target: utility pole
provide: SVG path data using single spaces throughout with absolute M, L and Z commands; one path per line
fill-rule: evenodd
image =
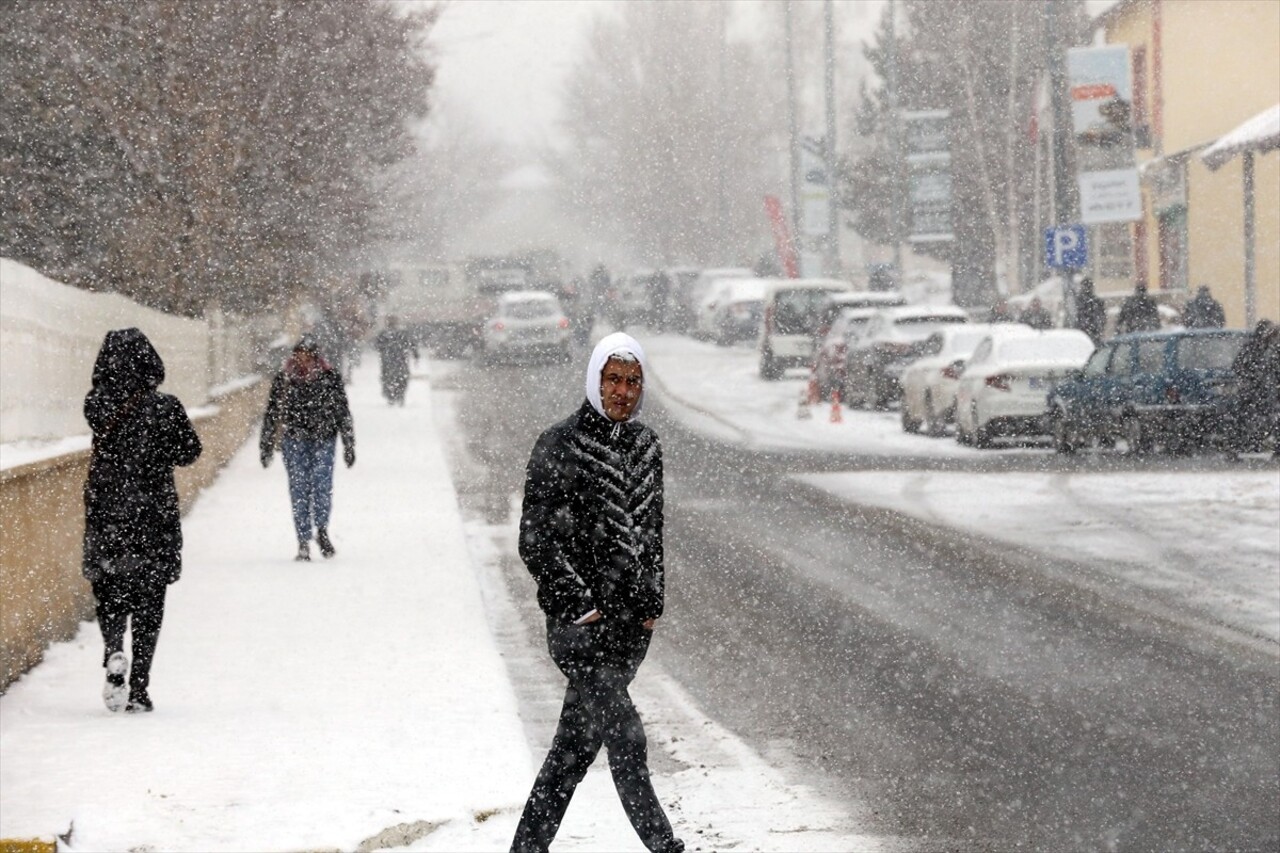
M 893 196 L 891 207 L 894 238 L 893 255 L 895 286 L 900 286 L 903 279 L 901 233 L 904 226 L 904 205 L 901 190 L 902 151 L 898 102 L 898 85 L 896 20 L 896 0 L 889 0 L 889 43 L 887 47 L 887 89 L 890 120 L 890 159 L 891 163 Z
M 833 0 L 824 0 L 824 29 L 825 77 L 824 82 L 826 127 L 824 149 L 828 196 L 828 225 L 824 251 L 827 275 L 838 276 L 841 271 L 836 162 L 835 54 L 835 31 L 833 11 Z
M 1076 222 L 1079 216 L 1079 198 L 1069 155 L 1069 141 L 1074 129 L 1068 96 L 1068 82 L 1066 70 L 1066 40 L 1062 31 L 1064 3 L 1060 0 L 1045 0 L 1045 42 L 1053 126 L 1052 145 L 1053 180 L 1052 199 L 1053 223 L 1055 227 Z M 1075 287 L 1071 270 L 1063 268 L 1057 271 L 1062 283 L 1064 304 L 1068 306 L 1069 317 L 1075 312 Z
M 790 198 L 792 233 L 798 245 L 800 230 L 799 165 L 800 157 L 799 150 L 798 117 L 796 81 L 793 52 L 793 0 L 786 0 L 783 4 L 785 23 L 785 72 L 789 134 L 789 160 Z
M 1053 127 L 1052 145 L 1053 149 L 1053 192 L 1052 207 L 1055 225 L 1074 223 L 1078 218 L 1078 195 L 1069 158 L 1069 144 L 1072 125 L 1065 60 L 1066 41 L 1062 32 L 1064 4 L 1059 0 L 1045 0 L 1045 22 L 1046 48 Z
M 727 0 L 719 0 L 718 7 L 719 40 L 718 61 L 718 92 L 717 105 L 718 117 L 716 133 L 716 223 L 717 231 L 716 240 L 723 255 L 727 245 L 727 239 L 730 232 L 727 220 L 726 177 L 726 143 L 728 120 L 725 110 L 726 92 L 727 40 Z

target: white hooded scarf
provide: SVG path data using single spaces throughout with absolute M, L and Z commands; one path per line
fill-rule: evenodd
M 633 337 L 621 332 L 615 332 L 604 337 L 596 345 L 591 356 L 586 373 L 585 388 L 587 398 L 594 410 L 604 417 L 608 419 L 603 407 L 600 388 L 602 371 L 609 358 L 615 355 L 625 354 L 634 358 L 640 364 L 643 376 L 648 377 L 647 361 L 642 347 Z M 637 418 L 641 410 L 644 398 L 643 386 L 640 395 L 632 412 L 631 419 Z

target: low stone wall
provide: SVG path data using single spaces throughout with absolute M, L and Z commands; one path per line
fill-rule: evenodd
M 0 612 L 0 692 L 38 662 L 49 643 L 72 638 L 83 621 L 93 619 L 93 597 L 88 583 L 82 578 L 83 487 L 90 455 L 86 449 L 0 471 Z M 259 423 L 268 385 L 260 380 L 245 384 L 211 401 L 213 406 L 193 412 L 193 423 L 202 440 L 203 454 L 193 466 L 176 470 L 176 482 L 184 514 Z

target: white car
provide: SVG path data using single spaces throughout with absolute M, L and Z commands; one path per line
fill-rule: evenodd
M 987 447 L 994 435 L 1047 435 L 1047 396 L 1057 382 L 1069 378 L 1084 365 L 1094 349 L 1093 341 L 1082 331 L 1070 329 L 1054 329 L 1020 334 L 992 335 L 983 339 L 965 366 L 956 393 L 956 433 L 958 442 Z
M 543 291 L 512 291 L 500 294 L 494 313 L 485 323 L 482 333 L 481 359 L 485 361 L 540 356 L 568 360 L 571 354 L 571 334 L 570 323 L 558 300 L 553 294 Z
M 700 304 L 707 298 L 718 281 L 731 278 L 742 279 L 751 278 L 754 274 L 750 269 L 738 267 L 724 267 L 720 268 L 709 268 L 701 270 L 686 291 L 682 292 L 679 305 L 680 313 L 686 318 L 689 333 L 696 335 L 697 312 Z
M 923 426 L 930 435 L 941 435 L 954 420 L 956 389 L 965 364 L 984 337 L 995 334 L 1013 334 L 1033 331 L 1028 325 L 1014 323 L 992 324 L 971 323 L 951 326 L 933 332 L 921 347 L 928 354 L 910 364 L 902 373 L 901 423 L 905 431 L 915 433 Z
M 766 380 L 780 380 L 787 368 L 810 366 L 814 355 L 815 337 L 821 325 L 828 297 L 831 293 L 849 291 L 851 287 L 850 283 L 834 279 L 814 278 L 810 279 L 771 279 L 766 292 L 758 348 L 760 352 L 759 375 Z
M 921 347 L 929 335 L 946 327 L 969 323 L 968 313 L 956 306 L 926 306 L 914 305 L 881 309 L 869 323 L 865 332 L 850 349 L 847 356 L 842 400 L 852 406 L 883 409 L 898 400 L 901 392 L 900 378 L 905 369 L 924 354 Z
M 826 333 L 817 343 L 814 359 L 814 376 L 820 397 L 824 400 L 830 399 L 831 391 L 843 388 L 847 355 L 880 309 L 873 307 L 842 307 L 838 312 Z
M 747 278 L 723 278 L 716 280 L 700 303 L 695 307 L 694 336 L 703 339 L 722 341 L 723 323 L 725 309 L 732 303 L 751 302 L 761 303 L 769 280 L 751 277 Z

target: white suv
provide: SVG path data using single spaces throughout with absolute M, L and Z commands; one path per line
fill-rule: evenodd
M 850 283 L 834 279 L 773 279 L 766 289 L 759 344 L 760 358 L 759 375 L 766 380 L 780 379 L 787 368 L 809 366 L 813 358 L 816 334 L 822 322 L 829 296 L 834 293 L 852 290 Z

